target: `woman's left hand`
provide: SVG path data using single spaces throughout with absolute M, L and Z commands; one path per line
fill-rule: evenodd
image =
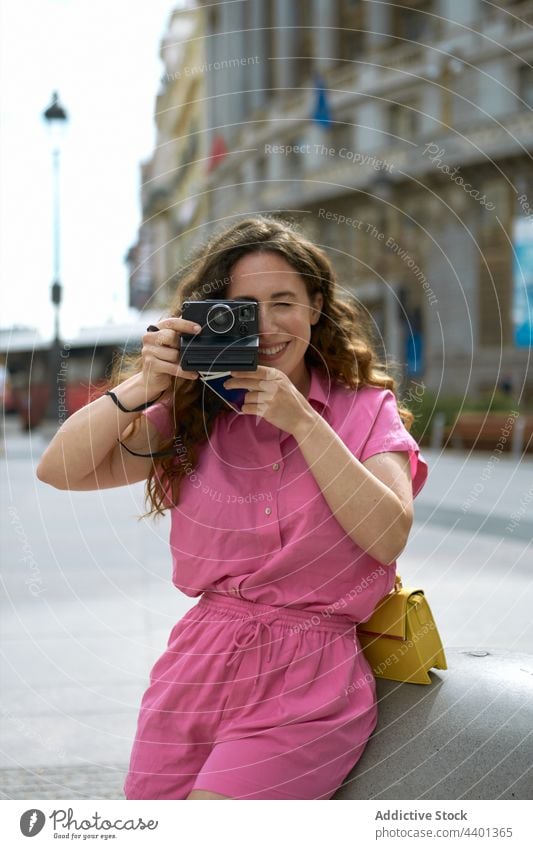
M 242 413 L 261 417 L 271 424 L 291 434 L 302 419 L 314 413 L 313 409 L 306 399 L 298 390 L 286 374 L 276 368 L 258 365 L 256 372 L 231 371 L 232 377 L 227 379 L 223 385 L 227 388 L 244 389 L 248 390 L 241 408 Z

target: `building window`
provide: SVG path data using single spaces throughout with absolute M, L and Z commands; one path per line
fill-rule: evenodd
M 267 163 L 266 156 L 263 155 L 257 158 L 255 165 L 255 180 L 259 185 L 260 190 L 262 189 L 262 185 L 267 179 Z
M 480 207 L 478 237 L 478 243 L 480 250 L 479 273 L 479 341 L 481 346 L 497 348 L 502 345 L 507 346 L 512 344 L 512 303 L 513 259 L 508 235 L 505 231 L 510 229 L 511 203 L 512 193 L 504 179 L 490 179 L 481 182 L 481 190 L 489 201 L 495 204 L 496 210 L 488 210 L 484 205 Z M 500 226 L 495 213 L 504 224 L 505 230 Z
M 420 249 L 424 238 L 423 229 L 423 225 L 420 219 L 420 210 L 424 208 L 424 195 L 417 194 L 402 202 L 403 213 L 401 238 L 408 250 Z
M 264 18 L 264 29 L 262 35 L 264 59 L 266 63 L 265 96 L 270 93 L 274 93 L 275 81 L 274 73 L 275 69 L 277 51 L 276 50 L 276 36 L 274 14 L 274 3 L 267 3 L 262 6 Z M 268 101 L 265 97 L 266 103 Z
M 302 84 L 309 80 L 311 73 L 314 50 L 313 31 L 306 26 L 304 22 L 308 22 L 312 19 L 311 0 L 301 0 L 297 5 L 298 9 L 298 25 L 294 32 L 294 69 L 295 85 L 297 86 Z M 284 61 L 291 61 L 289 58 Z
M 443 77 L 442 84 L 445 89 L 443 93 L 444 97 L 448 97 L 451 105 L 451 117 L 444 114 L 443 118 L 445 123 L 449 123 L 456 128 L 470 126 L 483 120 L 487 117 L 473 106 L 479 102 L 479 87 L 480 79 L 477 70 L 468 68 L 463 64 L 454 72 L 450 71 Z
M 529 106 L 533 106 L 533 68 L 529 65 L 524 65 L 518 67 L 518 94 L 522 101 L 524 101 Z
M 337 47 L 339 60 L 353 60 L 358 58 L 364 49 L 364 31 L 365 27 L 364 23 L 363 4 L 360 0 L 337 0 L 337 20 L 338 32 Z
M 341 118 L 333 125 L 332 144 L 336 149 L 337 153 L 343 148 L 353 152 L 354 146 L 354 128 L 352 120 L 348 124 L 348 120 L 345 118 L 346 123 L 342 123 Z
M 303 175 L 305 171 L 304 157 L 307 155 L 306 150 L 305 138 L 295 137 L 287 140 L 287 145 L 293 149 L 291 153 L 283 158 L 284 162 L 284 173 L 286 177 L 297 177 Z
M 418 135 L 420 126 L 420 115 L 418 111 L 419 107 L 418 101 L 413 98 L 405 99 L 403 103 L 394 103 L 389 106 L 389 113 L 388 130 L 391 136 L 395 136 L 401 139 L 412 139 Z
M 402 3 L 395 4 L 392 8 L 393 33 L 397 38 L 417 42 L 427 39 L 431 34 L 434 27 L 434 18 L 432 15 L 434 3 L 429 0 L 403 0 Z

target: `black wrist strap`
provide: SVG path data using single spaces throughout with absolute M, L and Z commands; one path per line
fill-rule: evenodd
M 142 453 L 136 452 L 132 450 L 123 442 L 119 439 L 116 441 L 127 451 L 134 456 L 155 458 L 162 457 L 171 456 L 176 454 L 176 450 L 174 447 L 170 450 L 153 452 L 149 453 Z
M 141 411 L 147 408 L 156 403 L 163 394 L 165 390 L 164 390 L 153 400 L 140 405 L 134 408 L 130 409 L 124 407 L 113 391 L 107 390 L 104 395 L 109 395 L 117 406 L 124 412 L 136 412 Z

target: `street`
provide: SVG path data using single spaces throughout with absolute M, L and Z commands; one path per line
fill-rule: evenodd
M 144 485 L 93 492 L 57 491 L 37 480 L 34 470 L 47 439 L 37 431 L 23 435 L 15 421 L 7 419 L 5 453 L 1 458 L 3 479 L 1 548 L 3 568 L 1 698 L 0 705 L 2 798 L 119 798 L 134 732 L 138 708 L 152 662 L 162 653 L 171 627 L 195 602 L 172 588 L 168 544 L 169 517 L 155 521 L 135 519 L 143 509 Z M 415 502 L 415 522 L 407 548 L 397 564 L 405 584 L 424 588 L 446 647 L 501 649 L 533 654 L 532 608 L 533 465 L 530 459 L 519 464 L 504 455 L 495 463 L 488 454 L 422 450 L 431 470 L 429 480 Z

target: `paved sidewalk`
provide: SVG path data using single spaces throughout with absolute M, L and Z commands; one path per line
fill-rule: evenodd
M 1 547 L 5 597 L 1 618 L 0 785 L 4 798 L 119 798 L 135 728 L 138 708 L 151 665 L 163 651 L 172 625 L 197 601 L 179 593 L 170 583 L 169 516 L 155 522 L 135 519 L 144 510 L 143 485 L 92 492 L 63 492 L 37 481 L 35 467 L 48 439 L 41 432 L 21 433 L 16 421 L 6 420 L 6 453 L 0 459 L 3 478 Z M 422 451 L 430 467 L 430 480 L 415 502 L 415 524 L 406 550 L 397 565 L 406 583 L 424 587 L 446 646 L 533 651 L 532 609 L 533 465 L 531 458 L 517 464 L 508 456 L 426 451 Z
M 75 765 L 56 767 L 43 766 L 24 769 L 0 769 L 0 799 L 125 799 L 122 790 L 126 764 L 117 765 L 79 766 Z

